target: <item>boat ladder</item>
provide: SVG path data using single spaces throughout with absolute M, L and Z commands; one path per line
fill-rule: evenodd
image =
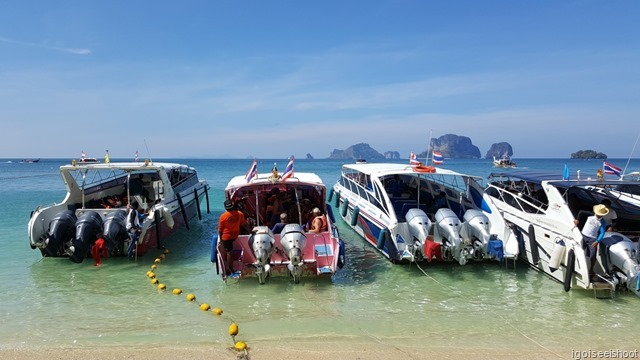
M 613 298 L 615 294 L 615 283 L 609 279 L 600 275 L 596 274 L 596 276 L 598 279 L 591 284 L 594 291 L 595 298 L 600 299 Z

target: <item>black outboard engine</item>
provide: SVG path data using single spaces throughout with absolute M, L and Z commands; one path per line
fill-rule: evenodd
M 72 240 L 72 244 L 69 249 L 70 260 L 77 263 L 81 263 L 89 254 L 91 246 L 95 241 L 98 233 L 102 232 L 103 226 L 103 220 L 97 212 L 93 211 L 88 211 L 79 217 L 76 223 L 76 234 L 75 239 Z
M 75 213 L 70 210 L 65 210 L 55 215 L 55 217 L 51 219 L 47 233 L 41 237 L 40 241 L 36 243 L 36 246 L 40 248 L 43 256 L 57 256 L 61 255 L 62 245 L 72 240 L 75 234 L 75 224 L 77 219 Z
M 117 210 L 112 212 L 111 212 L 105 217 L 103 234 L 109 253 L 111 254 L 125 251 L 124 246 L 125 240 L 129 240 L 129 235 L 126 229 L 126 222 L 127 212 L 123 210 Z

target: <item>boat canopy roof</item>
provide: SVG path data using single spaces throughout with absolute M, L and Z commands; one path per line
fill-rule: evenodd
M 280 177 L 274 181 L 272 173 L 267 173 L 259 174 L 248 183 L 245 176 L 237 176 L 232 178 L 227 185 L 226 190 L 248 186 L 263 185 L 274 185 L 276 184 L 282 186 L 296 184 L 319 185 L 324 186 L 324 184 L 318 175 L 314 173 L 295 172 L 294 175 L 283 182 Z
M 61 166 L 59 171 L 71 171 L 84 169 L 95 170 L 112 170 L 137 171 L 156 171 L 162 169 L 166 171 L 174 169 L 182 169 L 187 168 L 193 170 L 194 169 L 185 165 L 175 163 L 155 162 L 149 162 L 148 165 L 143 162 L 122 162 L 100 163 L 87 163 L 77 162 L 76 165 L 70 164 Z
M 435 174 L 453 176 L 461 176 L 473 178 L 480 180 L 483 178 L 477 176 L 459 173 L 454 171 L 438 167 L 434 167 L 436 171 L 431 173 L 415 171 L 409 164 L 387 163 L 367 163 L 365 164 L 345 164 L 342 168 L 343 173 L 346 171 L 357 171 L 375 177 L 380 177 L 397 174 L 402 175 L 402 174 L 411 175 L 431 175 Z
M 607 185 L 612 186 L 627 184 L 633 184 L 640 185 L 640 182 L 632 180 L 609 179 L 605 178 L 599 181 L 596 175 L 592 177 L 581 174 L 581 178 L 578 180 L 578 172 L 573 172 L 569 174 L 569 180 L 563 179 L 563 173 L 556 171 L 543 171 L 521 170 L 512 170 L 510 171 L 493 172 L 489 175 L 489 179 L 501 178 L 506 178 L 522 180 L 529 182 L 538 183 L 545 181 L 551 182 L 554 186 L 569 188 L 567 187 L 582 186 L 603 186 Z

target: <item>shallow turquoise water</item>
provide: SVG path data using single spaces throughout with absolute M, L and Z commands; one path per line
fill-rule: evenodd
M 61 258 L 41 258 L 39 251 L 30 249 L 26 229 L 30 212 L 38 205 L 62 201 L 65 191 L 57 169 L 63 160 L 44 159 L 34 164 L 0 162 L 0 247 L 0 325 L 0 348 L 81 347 L 133 345 L 228 344 L 227 326 L 232 319 L 240 325 L 242 338 L 247 341 L 286 341 L 295 338 L 321 342 L 330 339 L 351 339 L 365 343 L 387 343 L 402 347 L 428 343 L 438 348 L 459 347 L 522 349 L 544 348 L 568 356 L 567 349 L 635 349 L 640 328 L 640 299 L 628 293 L 618 294 L 614 299 L 596 300 L 591 291 L 575 290 L 565 294 L 560 284 L 520 263 L 508 269 L 493 263 L 460 266 L 453 264 L 398 266 L 387 261 L 338 219 L 338 226 L 347 249 L 347 265 L 332 280 L 307 278 L 297 285 L 285 279 L 274 279 L 262 286 L 252 280 L 222 282 L 210 261 L 211 238 L 222 210 L 223 190 L 231 176 L 245 173 L 251 164 L 251 160 L 175 160 L 194 167 L 211 185 L 209 215 L 203 203 L 203 220 L 192 220 L 190 230 L 182 229 L 167 241 L 169 253 L 156 271 L 159 280 L 167 285 L 168 291 L 159 292 L 145 275 L 159 252 L 147 254 L 134 262 L 118 258 L 107 258 L 101 268 L 94 268 L 90 260 L 78 265 Z M 521 168 L 562 170 L 565 163 L 584 174 L 595 173 L 601 161 L 515 159 Z M 318 160 L 296 160 L 296 171 L 316 172 L 330 188 L 340 174 L 340 161 Z M 448 160 L 444 167 L 485 177 L 492 169 L 489 160 Z M 224 310 L 222 318 L 199 310 L 198 304 L 204 302 Z M 259 171 L 271 171 L 271 161 L 259 161 Z M 187 302 L 185 293 L 195 293 L 198 303 Z M 185 292 L 178 296 L 171 294 L 172 288 L 180 288 Z M 279 169 L 285 167 L 286 159 L 278 160 Z M 640 162 L 634 161 L 631 168 L 639 169 Z M 627 162 L 610 160 L 621 167 Z

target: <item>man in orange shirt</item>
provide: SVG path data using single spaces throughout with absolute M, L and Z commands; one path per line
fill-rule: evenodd
M 233 203 L 229 200 L 225 200 L 224 205 L 226 211 L 221 216 L 219 220 L 218 230 L 220 242 L 222 241 L 226 254 L 225 270 L 227 275 L 233 274 L 232 262 L 233 264 L 233 257 L 232 253 L 234 240 L 240 235 L 240 229 L 242 228 L 247 229 L 247 223 L 244 214 L 240 211 L 235 209 Z

